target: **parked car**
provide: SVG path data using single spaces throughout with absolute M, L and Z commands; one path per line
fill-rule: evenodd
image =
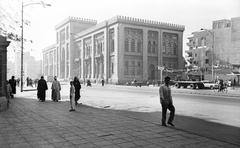
M 214 82 L 208 81 L 203 81 L 204 87 L 204 88 L 213 89 L 218 89 L 218 84 Z

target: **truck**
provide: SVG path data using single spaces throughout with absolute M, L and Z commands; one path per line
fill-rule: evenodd
M 199 88 L 197 89 L 203 89 L 204 87 L 204 83 L 200 81 L 189 81 L 185 80 L 187 81 L 175 81 L 175 85 L 177 88 L 181 88 L 181 87 L 185 88 L 189 87 L 193 89 Z
M 174 81 L 176 87 L 179 88 L 183 87 L 184 88 L 190 87 L 190 88 L 194 89 L 199 88 L 197 89 L 202 89 L 204 88 L 204 84 L 201 80 L 205 79 L 204 78 L 204 76 L 202 75 L 197 74 L 185 73 L 184 76 L 179 77 L 178 80 Z

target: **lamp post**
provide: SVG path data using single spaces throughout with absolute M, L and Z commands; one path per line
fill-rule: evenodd
M 206 31 L 211 34 L 212 38 L 212 52 L 211 56 L 212 58 L 211 62 L 212 76 L 212 82 L 214 79 L 214 64 L 213 66 L 214 62 L 214 32 L 206 29 L 201 28 L 200 30 L 202 30 Z
M 51 6 L 51 4 L 46 4 L 42 1 L 40 2 L 24 3 L 23 4 L 23 0 L 22 0 L 21 15 L 21 92 L 23 92 L 23 72 L 24 74 L 23 67 L 23 47 L 24 49 L 23 45 L 24 47 L 23 43 L 24 45 L 23 40 L 23 35 L 24 25 L 23 27 L 24 21 L 23 17 L 24 11 L 23 13 L 23 8 L 31 5 L 42 5 L 45 9 L 45 6 Z

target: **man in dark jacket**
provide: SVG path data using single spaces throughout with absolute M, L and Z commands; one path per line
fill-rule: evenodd
M 10 84 L 12 89 L 12 92 L 10 96 L 12 97 L 10 98 L 14 98 L 14 94 L 16 94 L 16 81 L 14 76 L 12 76 L 12 77 L 9 81 Z
M 45 81 L 43 76 L 41 76 L 41 78 L 38 82 L 37 90 L 38 92 L 37 93 L 37 97 L 40 99 L 38 100 L 44 102 L 46 97 L 46 91 L 48 88 L 46 80 Z
M 80 94 L 81 85 L 77 77 L 74 77 L 73 86 L 74 84 L 75 90 L 75 105 L 79 104 L 78 103 L 78 101 L 80 98 L 81 97 Z

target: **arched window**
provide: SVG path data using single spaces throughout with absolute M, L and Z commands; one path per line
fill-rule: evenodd
M 125 52 L 129 52 L 129 43 L 128 39 L 125 39 Z
M 135 40 L 133 38 L 131 41 L 131 52 L 135 52 Z

